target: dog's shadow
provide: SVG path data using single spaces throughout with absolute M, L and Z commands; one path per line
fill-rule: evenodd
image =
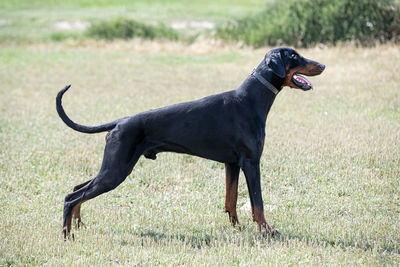
M 223 242 L 233 244 L 250 246 L 269 245 L 273 245 L 278 243 L 285 244 L 292 243 L 293 241 L 311 245 L 318 245 L 324 247 L 332 247 L 344 249 L 349 248 L 355 248 L 367 251 L 378 249 L 378 251 L 383 252 L 392 253 L 390 252 L 400 253 L 400 248 L 389 244 L 377 247 L 376 245 L 365 239 L 350 238 L 349 240 L 344 240 L 339 238 L 334 240 L 326 238 L 316 235 L 312 238 L 300 235 L 301 234 L 286 234 L 284 231 L 273 237 L 260 234 L 244 227 L 235 230 L 236 234 L 229 230 L 227 225 L 222 230 L 209 233 L 203 232 L 191 232 L 172 234 L 168 234 L 149 229 L 136 229 L 131 231 L 132 234 L 144 239 L 148 238 L 157 243 L 167 242 L 172 240 L 177 241 L 195 248 L 200 249 L 204 247 L 210 247 L 214 244 Z M 239 234 L 244 231 L 248 232 L 243 235 Z M 122 245 L 126 245 L 127 241 L 123 241 Z
M 216 240 L 218 238 L 215 235 L 202 232 L 202 233 L 171 234 L 167 234 L 159 232 L 152 230 L 142 230 L 140 231 L 136 231 L 136 235 L 140 236 L 142 238 L 149 238 L 153 240 L 153 241 L 157 243 L 165 241 L 173 240 L 188 244 L 193 248 L 199 249 L 203 247 L 210 247 L 212 240 Z

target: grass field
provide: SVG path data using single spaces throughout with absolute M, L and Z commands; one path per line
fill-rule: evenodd
M 132 173 L 119 188 L 82 205 L 83 219 L 87 227 L 75 231 L 76 242 L 64 242 L 61 237 L 61 227 L 63 199 L 73 186 L 95 175 L 98 170 L 104 145 L 104 134 L 87 135 L 74 132 L 62 123 L 55 112 L 55 95 L 65 84 L 73 83 L 64 101 L 67 112 L 75 121 L 92 125 L 145 110 L 236 88 L 261 59 L 268 48 L 254 50 L 197 43 L 190 46 L 177 43 L 159 43 L 135 41 L 109 43 L 91 42 L 84 45 L 50 43 L 10 47 L 4 45 L 0 50 L 0 104 L 1 108 L 0 135 L 1 144 L 0 161 L 0 265 L 79 265 L 84 264 L 123 265 L 242 265 L 291 264 L 396 265 L 400 263 L 399 199 L 400 153 L 400 103 L 398 65 L 400 54 L 398 47 L 389 45 L 363 49 L 339 48 L 299 50 L 302 54 L 326 64 L 327 68 L 323 75 L 313 78 L 316 90 L 308 92 L 286 89 L 278 96 L 267 122 L 267 139 L 262 161 L 262 184 L 267 220 L 284 235 L 281 239 L 263 239 L 245 206 L 248 201 L 247 188 L 241 175 L 238 205 L 242 229 L 232 229 L 223 210 L 224 188 L 224 172 L 222 164 L 184 155 L 161 154 L 156 161 L 141 159 Z
M 175 22 L 203 21 L 213 23 L 219 23 L 229 19 L 241 17 L 256 12 L 265 6 L 265 1 L 259 0 L 242 1 L 238 0 L 220 0 L 216 1 L 212 0 L 193 0 L 189 1 L 173 0 L 151 0 L 153 1 L 139 0 L 132 1 L 126 0 L 118 0 L 114 1 L 104 0 L 70 0 L 66 1 L 56 0 L 27 0 L 9 1 L 5 0 L 0 2 L 0 43 L 6 43 L 15 42 L 22 43 L 43 41 L 47 41 L 52 39 L 54 35 L 68 34 L 73 35 L 80 29 L 67 30 L 58 28 L 59 23 L 70 23 L 72 27 L 82 25 L 83 26 L 88 23 L 119 17 L 133 19 L 148 23 L 156 23 L 160 22 L 170 25 Z
M 58 30 L 53 27 L 57 21 L 87 21 L 122 15 L 149 22 L 197 19 L 215 22 L 252 12 L 265 4 L 261 1 L 253 1 L 246 6 L 240 1 L 193 1 L 188 2 L 166 1 L 135 1 L 119 0 L 110 5 L 108 1 L 0 1 L 0 266 L 48 265 L 52 266 L 109 265 L 141 266 L 222 265 L 246 266 L 285 265 L 357 265 L 369 266 L 400 265 L 400 48 L 394 45 L 383 45 L 372 48 L 340 47 L 300 49 L 299 53 L 328 65 L 323 75 L 311 78 L 316 89 L 311 92 L 287 89 L 278 95 L 267 121 L 267 136 L 261 164 L 263 197 L 267 222 L 282 233 L 281 238 L 269 239 L 260 235 L 248 209 L 248 195 L 244 177 L 240 176 L 238 207 L 241 228 L 232 228 L 224 211 L 225 178 L 222 164 L 194 157 L 169 153 L 160 154 L 156 161 L 141 159 L 130 176 L 115 190 L 89 201 L 82 206 L 82 217 L 85 227 L 73 231 L 77 240 L 64 242 L 61 235 L 63 200 L 75 185 L 96 175 L 101 163 L 105 134 L 87 135 L 75 132 L 65 126 L 56 113 L 55 96 L 66 84 L 73 84 L 64 98 L 64 107 L 72 119 L 85 125 L 95 125 L 142 111 L 237 88 L 270 48 L 254 49 L 224 44 L 211 40 L 200 40 L 192 44 L 173 42 L 154 42 L 137 40 L 109 42 L 87 40 L 51 42 L 48 37 Z

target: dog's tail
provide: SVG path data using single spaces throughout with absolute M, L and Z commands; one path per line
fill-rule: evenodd
M 75 130 L 80 132 L 93 134 L 91 133 L 97 133 L 111 130 L 116 126 L 119 121 L 120 120 L 117 120 L 104 124 L 96 126 L 87 126 L 78 124 L 72 121 L 66 114 L 62 106 L 62 97 L 67 90 L 71 87 L 71 85 L 67 85 L 66 87 L 59 91 L 59 92 L 56 98 L 56 108 L 58 113 L 60 117 L 66 125 Z

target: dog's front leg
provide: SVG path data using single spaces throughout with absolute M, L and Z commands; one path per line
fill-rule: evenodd
M 237 205 L 238 189 L 238 183 L 240 168 L 237 164 L 231 163 L 225 163 L 226 179 L 226 184 L 225 207 L 225 212 L 227 212 L 229 216 L 229 219 L 233 226 L 234 226 L 239 223 L 237 214 L 236 209 Z
M 244 160 L 242 168 L 245 175 L 249 193 L 252 211 L 253 220 L 258 224 L 260 232 L 268 234 L 274 235 L 275 231 L 268 225 L 265 219 L 264 213 L 262 196 L 261 192 L 260 177 L 260 170 L 259 161 Z

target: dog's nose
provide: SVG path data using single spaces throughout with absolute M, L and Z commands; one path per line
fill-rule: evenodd
M 325 66 L 324 64 L 319 64 L 319 67 L 322 73 L 323 70 L 324 72 Z

